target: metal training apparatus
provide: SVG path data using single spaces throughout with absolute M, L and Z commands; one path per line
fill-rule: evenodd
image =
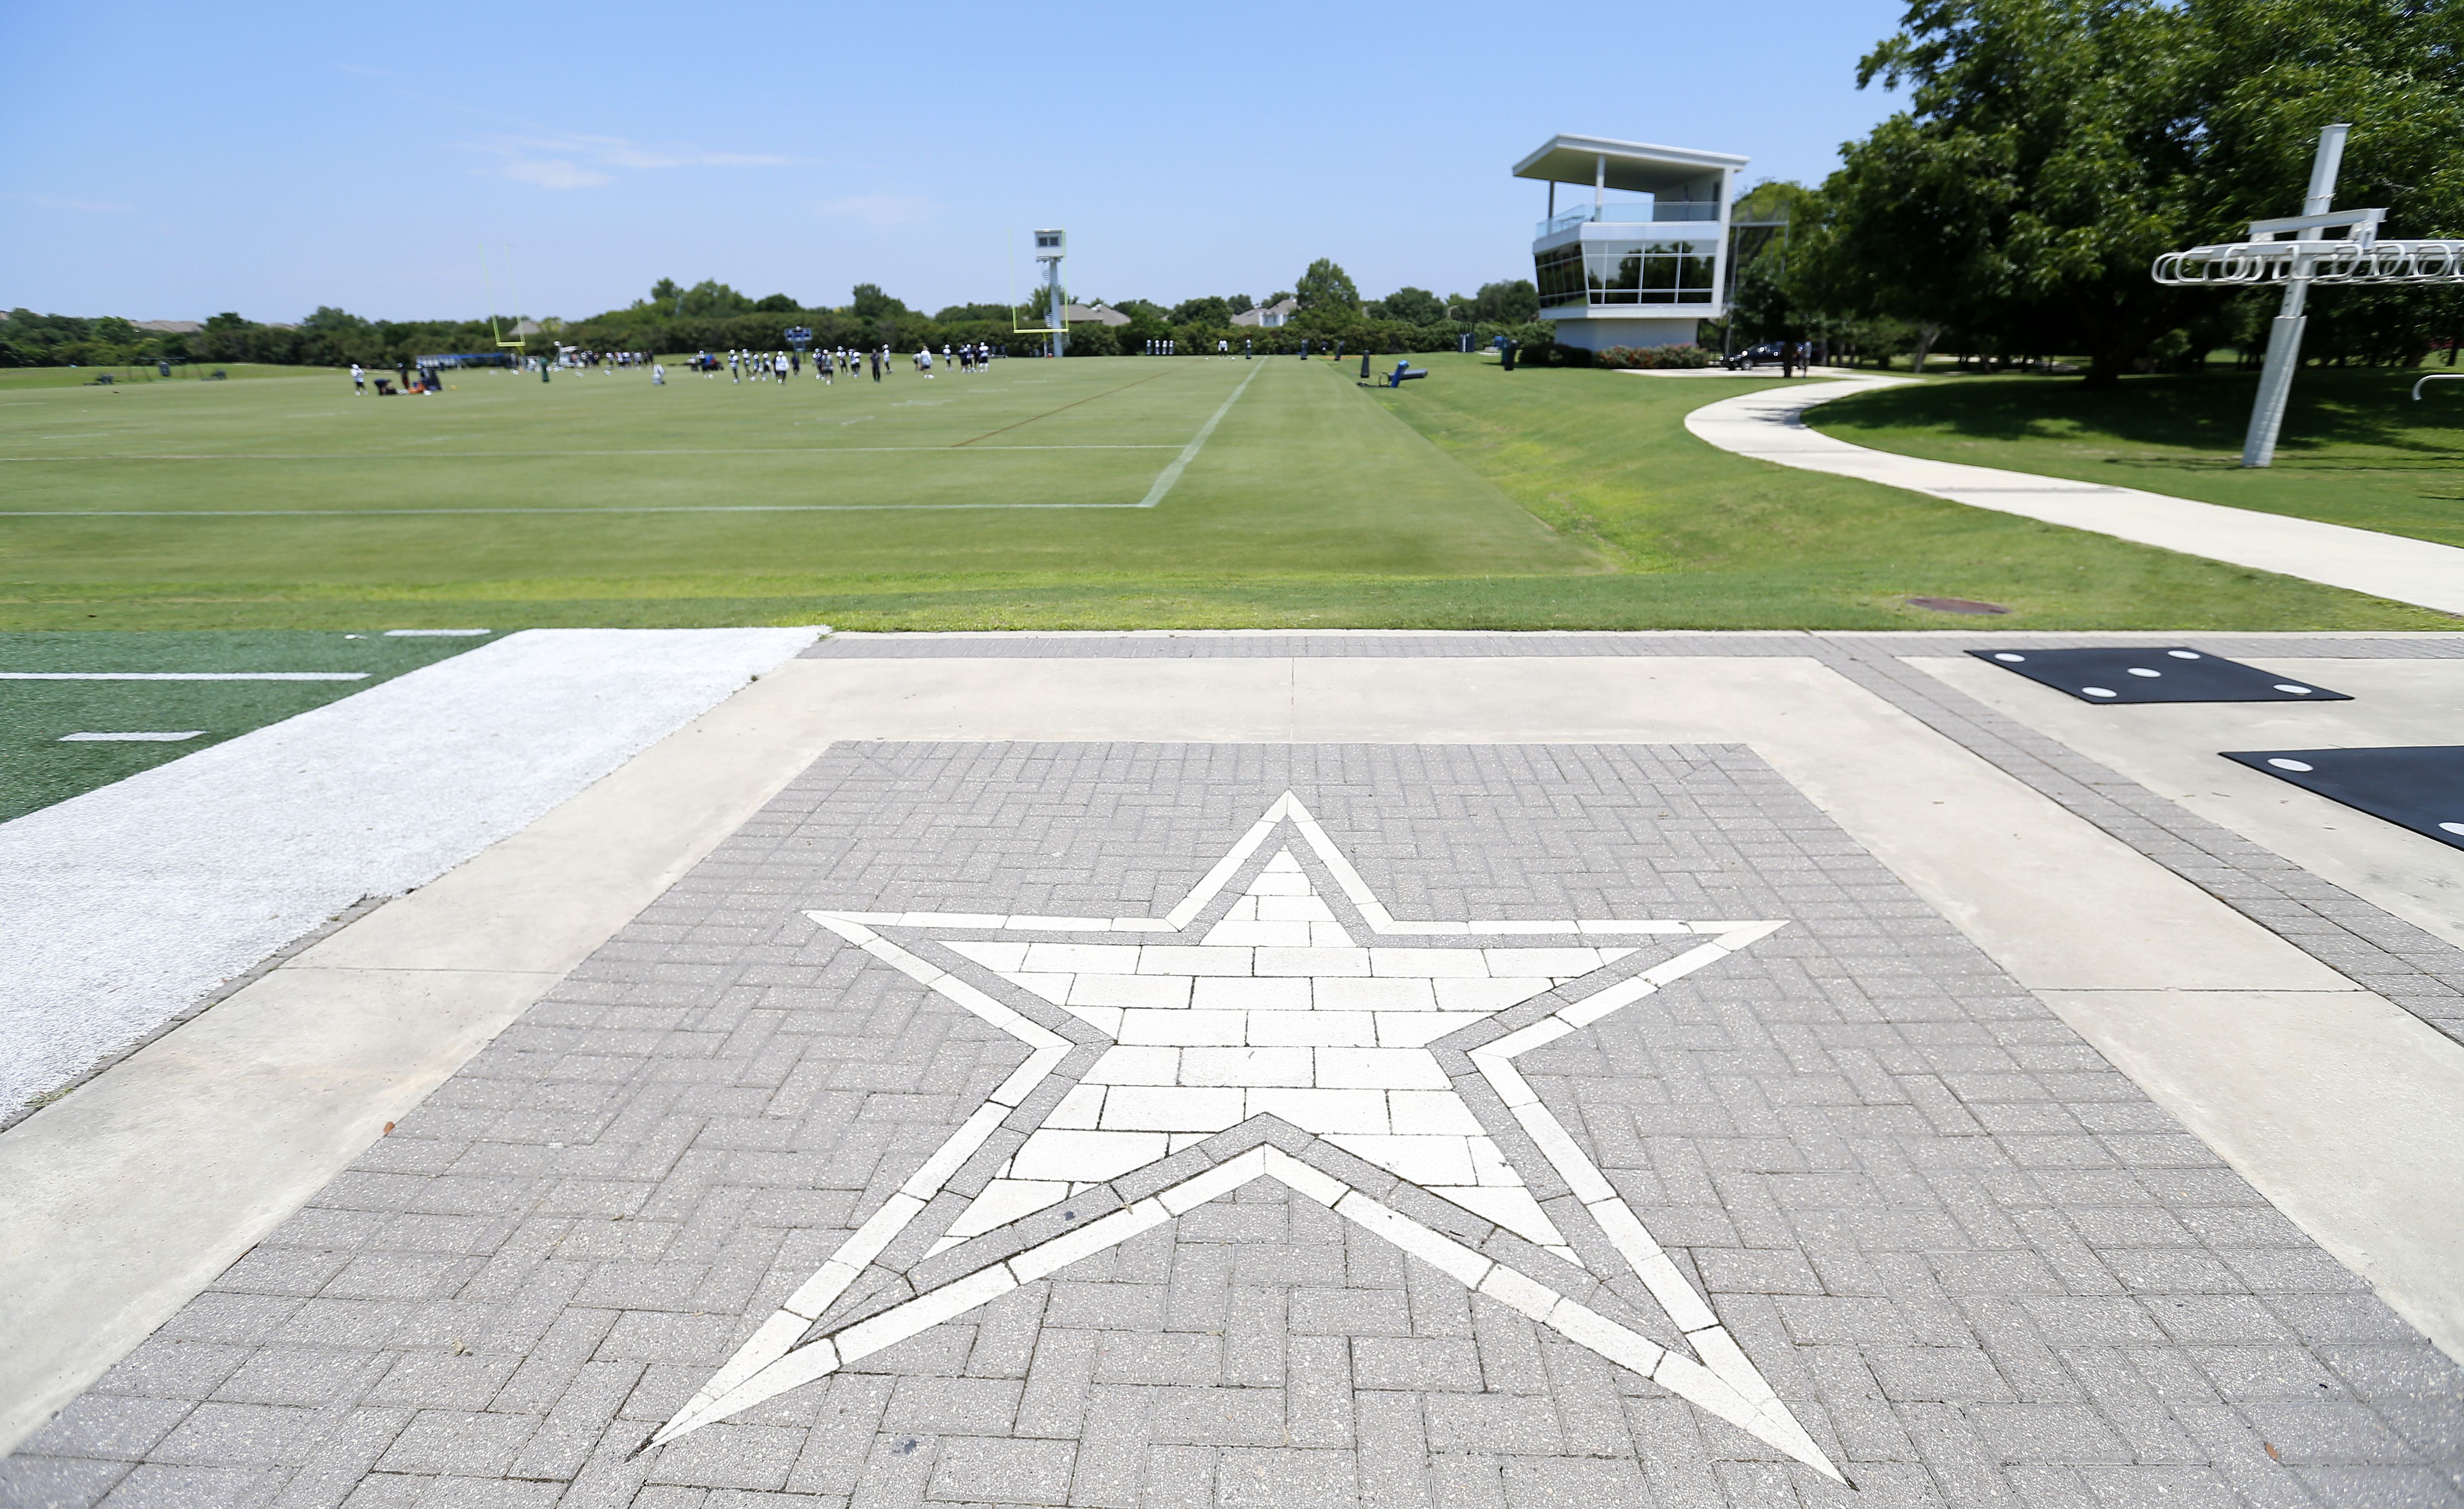
M 2252 222 L 2246 241 L 2197 247 L 2158 256 L 2151 271 L 2155 282 L 2169 286 L 2234 287 L 2281 283 L 2282 303 L 2275 320 L 2242 455 L 2244 467 L 2271 466 L 2306 322 L 2303 308 L 2311 285 L 2464 284 L 2464 239 L 2378 240 L 2377 232 L 2387 211 L 2383 208 L 2330 212 L 2334 185 L 2349 125 L 2338 122 L 2322 128 L 2301 215 Z M 2331 239 L 2322 233 L 2342 228 L 2344 236 Z

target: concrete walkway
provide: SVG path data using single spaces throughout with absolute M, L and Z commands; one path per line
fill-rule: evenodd
M 364 898 L 395 896 L 425 884 L 541 816 L 812 641 L 813 628 L 703 631 L 533 630 L 0 825 L 0 1122 L 192 1008 L 213 990 Z
M 1907 456 L 1859 446 L 1815 432 L 1801 418 L 1806 409 L 1843 395 L 1907 380 L 1873 377 L 1761 391 L 1708 404 L 1686 416 L 1688 431 L 1718 448 L 1777 464 L 1874 481 L 1967 504 L 2464 615 L 2464 549 L 2409 538 L 2138 490 Z
M 770 673 L 507 842 L 363 918 L 0 1140 L 0 1504 L 557 1505 L 1495 1504 L 2442 1503 L 2464 1478 L 2464 1052 L 2295 908 L 2233 906 L 2263 875 L 2195 883 L 2158 858 L 2196 832 L 2083 819 L 2064 783 L 2125 803 L 2137 788 L 2035 739 L 2036 781 L 1998 762 L 2023 733 L 1900 655 L 1957 649 L 1938 634 L 1870 646 L 1760 635 L 1599 636 L 1097 636 L 1023 657 L 925 635 L 828 641 Z M 2356 927 L 2464 983 L 2456 950 L 2349 898 Z M 2447 696 L 2464 672 L 2423 635 L 2316 646 L 2419 663 Z

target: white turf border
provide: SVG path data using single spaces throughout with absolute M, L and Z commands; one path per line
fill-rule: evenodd
M 1845 394 L 1910 380 L 1870 377 L 1766 390 L 1713 402 L 1690 411 L 1684 424 L 1697 438 L 1732 453 L 1793 468 L 1864 479 L 1969 505 L 2453 613 L 2464 613 L 2464 549 L 2411 538 L 2133 489 L 1909 456 L 1866 448 L 1818 433 L 1803 423 L 1804 410 Z
M 165 1026 L 206 995 L 364 897 L 393 895 L 423 884 L 537 818 L 815 640 L 818 629 L 681 631 L 532 630 L 500 640 L 0 826 L 0 1120 Z

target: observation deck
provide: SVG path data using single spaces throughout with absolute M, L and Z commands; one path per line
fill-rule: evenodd
M 1740 155 L 1560 134 L 1515 165 L 1513 174 L 1549 185 L 1548 214 L 1536 227 L 1532 251 L 1542 319 L 1555 322 L 1560 343 L 1590 348 L 1691 344 L 1700 321 L 1723 317 L 1733 178 L 1750 160 Z M 1587 199 L 1560 207 L 1560 185 L 1590 190 Z

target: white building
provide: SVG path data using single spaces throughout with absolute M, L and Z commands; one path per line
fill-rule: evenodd
M 1263 328 L 1278 328 L 1287 323 L 1297 310 L 1296 299 L 1287 297 L 1273 304 L 1236 313 L 1232 318 L 1233 324 L 1257 326 Z
M 1593 350 L 1691 344 L 1701 320 L 1724 317 L 1729 213 L 1736 173 L 1750 160 L 1737 155 L 1561 134 L 1515 165 L 1514 175 L 1549 184 L 1548 216 L 1537 226 L 1533 249 L 1540 319 L 1555 322 L 1556 341 Z M 1575 194 L 1560 195 L 1559 185 L 1574 186 Z

